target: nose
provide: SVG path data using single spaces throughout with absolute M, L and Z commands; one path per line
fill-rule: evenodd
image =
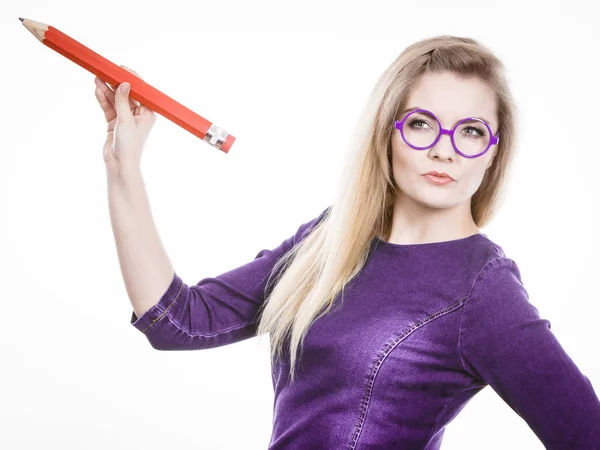
M 456 152 L 454 146 L 452 142 L 452 131 L 448 130 L 442 129 L 440 135 L 436 144 L 432 146 L 429 150 L 430 155 L 438 155 L 441 159 L 446 159 L 454 156 Z M 444 136 L 447 135 L 447 138 Z

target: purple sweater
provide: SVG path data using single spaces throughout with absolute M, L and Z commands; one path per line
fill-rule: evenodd
M 269 450 L 348 449 L 440 449 L 445 428 L 477 392 L 489 385 L 526 423 L 548 449 L 600 449 L 600 402 L 589 379 L 579 369 L 550 330 L 551 325 L 530 302 L 516 263 L 504 255 L 503 249 L 482 233 L 460 239 L 434 243 L 400 245 L 373 238 L 366 267 L 345 288 L 343 304 L 339 294 L 331 311 L 313 323 L 306 336 L 301 362 L 297 366 L 295 383 L 288 384 L 289 352 L 272 369 L 274 392 L 273 428 Z M 156 305 L 139 318 L 133 312 L 130 323 L 144 334 L 153 348 L 160 350 L 201 350 L 231 344 L 254 336 L 267 278 L 276 261 L 304 237 L 323 216 L 325 210 L 316 218 L 300 226 L 297 232 L 274 249 L 262 249 L 252 262 L 215 277 L 206 277 L 190 287 L 174 272 L 171 284 Z

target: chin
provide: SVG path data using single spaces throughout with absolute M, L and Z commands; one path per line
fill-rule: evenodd
M 439 209 L 443 209 L 450 208 L 457 205 L 459 202 L 455 194 L 449 194 L 441 192 L 427 192 L 425 190 L 410 196 L 412 201 L 420 205 L 428 208 Z
M 421 202 L 422 205 L 429 208 L 434 209 L 447 209 L 456 206 L 457 203 L 452 201 L 424 201 L 426 202 Z

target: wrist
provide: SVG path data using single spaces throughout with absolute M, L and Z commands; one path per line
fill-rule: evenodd
M 114 180 L 121 179 L 138 178 L 142 176 L 142 172 L 140 167 L 129 168 L 115 167 L 109 167 L 107 164 L 106 169 L 106 174 L 108 179 Z

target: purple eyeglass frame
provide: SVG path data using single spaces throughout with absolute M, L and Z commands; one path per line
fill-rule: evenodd
M 454 125 L 453 129 L 444 129 L 440 121 L 436 115 L 429 110 L 421 109 L 415 109 L 407 113 L 401 121 L 394 120 L 394 128 L 399 130 L 405 143 L 415 150 L 425 150 L 430 148 L 437 144 L 443 134 L 449 135 L 455 151 L 462 156 L 466 158 L 476 158 L 486 153 L 492 145 L 496 145 L 500 142 L 499 134 L 494 136 L 490 127 L 486 121 L 473 117 L 463 119 Z M 418 147 L 407 142 L 403 132 L 403 124 L 409 116 L 416 112 L 424 112 L 428 113 L 434 117 L 438 123 L 440 131 L 438 135 L 432 144 L 425 147 Z M 489 132 L 490 141 L 487 147 L 481 152 L 475 155 L 467 155 L 461 152 L 456 146 L 454 139 L 454 133 L 457 127 L 462 123 L 471 120 L 475 120 L 485 125 Z

